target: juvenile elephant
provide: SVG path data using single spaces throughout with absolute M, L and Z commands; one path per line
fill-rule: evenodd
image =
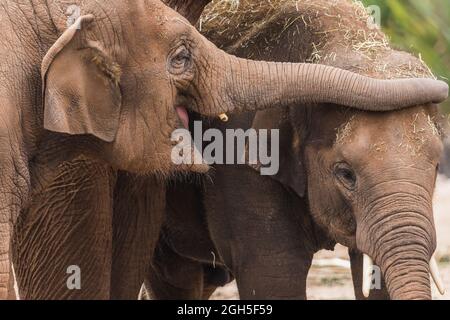
M 222 274 L 226 269 L 236 278 L 242 299 L 260 299 L 277 298 L 306 299 L 306 279 L 314 253 L 321 249 L 332 249 L 337 242 L 349 247 L 356 298 L 369 296 L 373 261 L 380 266 L 383 277 L 383 288 L 371 292 L 371 298 L 391 299 L 431 299 L 430 271 L 439 288 L 443 290 L 432 256 L 437 246 L 432 207 L 432 198 L 439 161 L 442 150 L 440 119 L 435 104 L 423 104 L 408 110 L 386 113 L 361 112 L 335 105 L 305 103 L 302 108 L 287 107 L 231 117 L 228 124 L 212 123 L 224 130 L 228 128 L 280 129 L 280 170 L 272 177 L 259 175 L 261 166 L 214 166 L 215 170 L 202 185 L 179 183 L 168 189 L 167 218 L 146 284 L 153 298 L 203 298 L 211 292 L 211 274 Z M 432 76 L 423 62 L 406 53 L 392 50 L 382 32 L 367 25 L 368 17 L 364 9 L 354 2 L 343 0 L 334 1 L 314 0 L 294 3 L 283 0 L 275 6 L 243 1 L 235 12 L 229 9 L 228 2 L 218 2 L 203 16 L 203 30 L 208 37 L 228 51 L 239 56 L 257 59 L 297 62 L 304 61 L 318 62 L 339 67 L 377 78 L 412 76 Z M 250 24 L 258 28 L 246 28 Z
M 171 160 L 172 143 L 170 133 L 188 123 L 187 109 L 208 116 L 216 116 L 222 113 L 262 109 L 276 105 L 284 106 L 297 105 L 301 102 L 332 102 L 370 110 L 390 110 L 432 101 L 437 103 L 447 97 L 447 84 L 429 79 L 382 81 L 365 78 L 350 72 L 324 66 L 256 62 L 238 58 L 221 51 L 197 32 L 187 20 L 158 0 L 112 0 L 100 2 L 93 0 L 56 1 L 36 0 L 30 1 L 0 0 L 0 27 L 2 31 L 0 42 L 0 103 L 2 108 L 0 129 L 1 171 L 0 202 L 0 298 L 5 298 L 12 287 L 11 247 L 21 299 L 133 297 L 143 276 L 143 262 L 151 256 L 161 223 L 165 192 L 161 180 L 175 172 L 191 170 L 206 171 L 206 166 L 175 166 Z M 123 268 L 134 270 L 131 284 L 113 281 L 114 275 L 121 274 Z M 129 217 L 122 199 L 133 202 L 135 210 Z M 174 1 L 180 11 L 190 13 L 189 6 L 200 2 L 186 1 L 187 8 L 179 7 L 182 1 Z M 127 264 L 130 253 L 134 256 L 131 266 Z M 136 226 L 149 226 L 134 233 Z M 363 87 L 353 86 L 360 81 L 364 83 Z M 140 194 L 130 194 L 130 190 L 138 190 Z M 400 90 L 408 99 L 397 95 Z M 144 246 L 147 256 L 140 255 Z

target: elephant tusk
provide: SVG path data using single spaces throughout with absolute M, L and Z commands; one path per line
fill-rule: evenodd
M 435 283 L 437 288 L 441 295 L 444 295 L 446 290 L 445 291 L 445 287 L 439 272 L 437 261 L 435 255 L 433 255 L 430 261 L 430 273 L 432 278 Z
M 220 120 L 223 122 L 228 122 L 229 120 L 229 116 L 228 118 L 227 114 L 223 113 L 219 115 Z
M 364 254 L 363 257 L 363 276 L 362 291 L 365 298 L 369 298 L 372 282 L 373 267 L 374 263 L 373 260 L 368 255 Z

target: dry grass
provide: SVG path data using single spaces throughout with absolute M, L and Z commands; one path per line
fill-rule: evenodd
M 349 140 L 353 130 L 353 123 L 355 119 L 356 115 L 353 115 L 349 120 L 340 127 L 337 130 L 335 144 L 340 144 L 345 142 L 349 142 L 351 140 Z
M 281 41 L 287 41 L 286 32 L 291 35 L 290 39 L 308 42 L 303 49 L 306 53 L 305 62 L 326 64 L 348 69 L 354 72 L 376 78 L 435 77 L 420 57 L 415 57 L 407 53 L 394 50 L 390 47 L 388 38 L 378 27 L 374 28 L 369 14 L 360 1 L 342 0 L 261 0 L 214 0 L 207 8 L 202 18 L 202 29 L 214 39 L 218 39 L 226 50 L 233 53 L 238 49 L 244 48 L 246 53 L 252 50 L 270 49 L 275 46 L 279 46 Z M 412 128 L 405 129 L 405 142 L 400 146 L 409 152 L 418 154 L 426 142 L 424 132 L 417 132 L 413 123 Z M 351 136 L 353 118 L 337 129 L 336 143 L 342 143 Z M 441 135 L 443 131 L 441 123 L 445 122 L 429 118 L 428 123 L 433 135 Z M 382 142 L 373 149 L 381 151 L 387 149 Z M 254 57 L 251 52 L 248 57 Z
M 405 123 L 398 123 L 398 128 L 402 128 L 401 139 L 400 143 L 396 144 L 381 140 L 374 142 L 370 147 L 370 151 L 374 153 L 377 157 L 389 151 L 397 153 L 409 154 L 413 156 L 418 156 L 422 155 L 427 145 L 432 137 L 443 138 L 444 132 L 442 127 L 439 122 L 440 116 L 434 117 L 424 111 L 410 114 L 409 118 L 405 118 Z M 336 135 L 335 144 L 352 143 L 352 134 L 357 128 L 353 125 L 358 122 L 358 114 L 354 114 L 351 118 L 336 129 Z
M 222 42 L 224 48 L 231 52 L 239 48 L 244 48 L 249 46 L 255 38 L 266 42 L 268 46 L 276 45 L 283 41 L 285 32 L 290 32 L 299 38 L 312 39 L 310 53 L 307 62 L 334 65 L 339 65 L 339 61 L 354 60 L 353 67 L 355 72 L 381 78 L 416 77 L 434 77 L 431 71 L 423 62 L 420 56 L 416 58 L 404 53 L 400 53 L 391 49 L 388 37 L 378 28 L 374 28 L 369 14 L 360 1 L 338 0 L 215 0 L 207 7 L 200 23 L 200 28 L 213 38 L 227 39 Z M 263 27 L 275 21 L 283 26 L 272 33 Z
M 410 124 L 404 128 L 403 138 L 402 141 L 398 147 L 398 149 L 408 153 L 414 156 L 418 156 L 421 155 L 429 142 L 431 137 L 436 136 L 440 138 L 442 134 L 441 130 L 437 124 L 436 120 L 429 115 L 424 112 L 420 112 L 412 115 Z

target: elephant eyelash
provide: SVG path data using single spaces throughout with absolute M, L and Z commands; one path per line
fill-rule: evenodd
M 95 64 L 116 86 L 119 86 L 120 80 L 122 75 L 122 71 L 120 66 L 115 62 L 110 59 L 104 55 L 98 52 L 96 52 L 96 54 L 91 58 L 91 62 Z

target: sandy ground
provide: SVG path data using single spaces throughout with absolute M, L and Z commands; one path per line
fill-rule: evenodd
M 349 300 L 354 299 L 353 286 L 351 280 L 351 274 L 348 265 L 348 259 L 346 247 L 337 246 L 335 252 L 325 251 L 316 254 L 314 264 L 308 278 L 308 298 L 312 300 Z M 446 285 L 447 291 L 446 296 L 440 296 L 433 284 L 433 293 L 434 299 L 450 300 L 450 179 L 439 177 L 436 189 L 434 204 L 434 212 L 437 231 L 438 242 L 437 257 L 438 258 L 441 275 Z M 239 297 L 235 283 L 219 289 L 213 295 L 212 299 L 238 299 Z M 330 262 L 335 265 L 342 264 L 342 266 L 326 267 L 319 266 L 325 262 Z

